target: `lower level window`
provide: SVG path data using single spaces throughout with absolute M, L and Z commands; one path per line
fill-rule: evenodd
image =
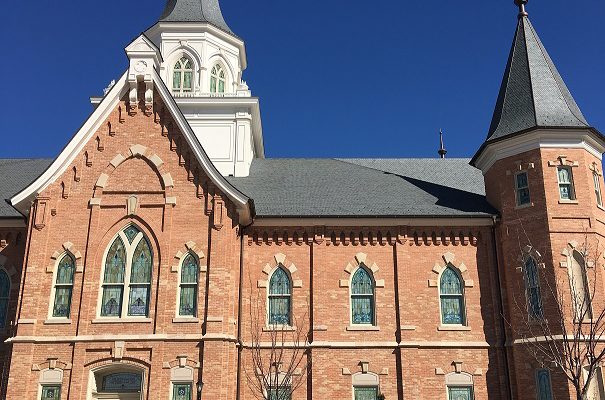
M 52 385 L 54 386 L 44 386 L 42 387 L 42 391 L 41 400 L 59 400 L 61 396 L 60 394 L 61 392 L 61 387 L 57 385 Z
M 547 369 L 541 369 L 536 372 L 537 388 L 537 400 L 553 400 L 551 385 L 550 371 Z
M 474 399 L 473 394 L 473 388 L 471 387 L 449 387 L 448 390 L 448 400 L 472 400 Z
M 358 387 L 354 388 L 354 399 L 357 400 L 376 400 L 378 395 L 378 388 L 374 387 Z
M 269 393 L 268 400 L 291 400 L 292 396 L 292 392 L 290 387 L 281 387 L 279 388 L 273 388 L 269 389 Z
M 190 384 L 174 384 L 173 387 L 174 387 L 173 392 L 173 400 L 192 400 L 192 385 Z

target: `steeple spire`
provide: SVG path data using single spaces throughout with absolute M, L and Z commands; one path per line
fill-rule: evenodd
M 525 8 L 525 7 L 528 2 L 528 0 L 514 0 L 516 5 L 519 7 L 519 18 L 526 17 L 528 16 L 528 14 Z
M 158 22 L 197 22 L 208 23 L 222 30 L 232 34 L 233 33 L 225 21 L 219 4 L 219 0 L 168 0 L 165 8 Z
M 438 151 L 438 155 L 439 154 L 441 159 L 445 159 L 445 157 L 447 153 L 447 151 L 444 146 L 443 136 L 443 132 L 441 128 L 439 132 L 440 140 L 440 147 Z

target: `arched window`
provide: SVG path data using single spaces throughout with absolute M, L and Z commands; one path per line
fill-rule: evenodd
M 441 316 L 442 324 L 447 325 L 464 325 L 465 321 L 464 310 L 464 302 L 463 285 L 462 280 L 458 273 L 451 267 L 447 267 L 443 272 L 440 279 L 440 290 Z
M 8 308 L 8 304 L 10 292 L 10 279 L 8 275 L 4 269 L 0 269 L 0 328 L 4 328 L 6 325 L 7 316 Z
M 199 267 L 197 258 L 190 253 L 189 252 L 183 261 L 181 266 L 180 283 L 179 308 L 179 316 L 188 316 L 195 317 L 197 312 L 197 303 Z
M 103 277 L 103 283 L 100 315 L 104 317 L 121 317 L 125 315 L 139 317 L 148 316 L 153 257 L 151 247 L 147 238 L 136 226 L 132 225 L 119 233 L 111 245 L 106 255 Z M 126 294 L 128 301 L 123 301 Z
M 75 266 L 75 262 L 72 256 L 66 253 L 61 259 L 57 267 L 54 288 L 54 298 L 52 316 L 54 318 L 70 318 L 70 313 L 72 296 L 74 279 Z
M 571 265 L 568 271 L 572 296 L 572 304 L 575 314 L 576 321 L 588 319 L 592 319 L 591 301 L 588 283 L 588 278 L 586 272 L 586 267 L 585 258 L 578 251 L 574 251 L 571 260 Z
M 537 264 L 534 258 L 528 257 L 525 263 L 525 276 L 526 294 L 528 306 L 528 313 L 531 318 L 540 319 L 543 317 L 543 310 Z
M 291 325 L 291 287 L 292 287 L 289 275 L 281 264 L 272 274 L 269 285 L 269 325 Z
M 179 93 L 191 92 L 193 87 L 193 69 L 192 62 L 186 57 L 182 57 L 175 63 L 173 71 L 173 91 Z
M 374 281 L 370 273 L 362 263 L 353 276 L 351 282 L 351 304 L 352 324 L 359 324 L 374 325 L 375 323 L 374 306 Z
M 210 93 L 225 93 L 226 81 L 226 75 L 224 70 L 220 64 L 216 64 L 211 70 L 210 89 Z

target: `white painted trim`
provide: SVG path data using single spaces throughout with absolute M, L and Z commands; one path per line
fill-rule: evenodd
M 538 130 L 493 143 L 487 145 L 474 163 L 477 168 L 481 169 L 484 175 L 488 172 L 491 167 L 499 160 L 528 151 L 540 148 L 579 149 L 584 149 L 602 161 L 602 156 L 605 151 L 605 146 L 603 142 L 596 139 L 595 134 L 588 130 L 575 130 L 551 129 L 549 130 Z
M 463 226 L 485 226 L 490 227 L 494 225 L 493 216 L 482 216 L 474 218 L 463 217 L 459 218 L 454 217 L 450 218 L 411 217 L 407 218 L 334 218 L 330 217 L 324 218 L 315 217 L 307 218 L 303 217 L 285 218 L 278 218 L 274 217 L 264 218 L 256 218 L 251 226 L 260 227 L 280 227 L 303 226 L 307 227 L 322 226 L 359 226 L 361 225 L 369 227 L 404 226 Z

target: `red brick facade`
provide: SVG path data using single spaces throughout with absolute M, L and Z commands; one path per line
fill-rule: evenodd
M 498 161 L 485 177 L 488 199 L 502 214 L 495 227 L 491 218 L 472 220 L 436 220 L 433 225 L 411 219 L 406 225 L 330 226 L 299 220 L 297 226 L 240 226 L 229 199 L 206 178 L 156 94 L 154 113 L 146 113 L 141 109 L 129 114 L 126 100 L 120 103 L 62 176 L 40 194 L 32 206 L 28 229 L 0 230 L 2 262 L 11 277 L 10 326 L 1 332 L 7 340 L 1 347 L 4 392 L 7 399 L 37 399 L 47 376 L 60 376 L 61 399 L 89 400 L 96 372 L 131 369 L 143 372 L 143 399 L 170 399 L 173 373 L 181 368 L 191 372 L 191 383 L 204 382 L 202 398 L 223 400 L 254 399 L 245 379 L 250 367 L 250 305 L 266 299 L 268 274 L 280 263 L 289 269 L 293 284 L 293 314 L 307 316 L 311 339 L 307 355 L 313 359 L 308 378 L 293 399 L 353 398 L 353 379 L 366 361 L 369 373 L 377 374 L 385 399 L 446 399 L 448 377 L 462 374 L 472 381 L 476 399 L 507 399 L 511 388 L 513 399 L 535 399 L 534 367 L 503 322 L 502 311 L 515 323 L 511 302 L 521 278 L 516 268 L 522 227 L 546 259 L 546 268 L 563 273 L 561 252 L 573 241 L 582 242 L 586 234 L 599 238 L 604 232 L 605 211 L 596 206 L 590 168 L 601 161 L 579 149 L 535 150 Z M 132 222 L 149 238 L 154 258 L 148 319 L 106 319 L 99 317 L 99 299 L 105 252 L 118 232 Z M 350 273 L 361 263 L 370 268 L 375 282 L 376 326 L 362 329 L 350 325 Z M 438 278 L 448 263 L 458 269 L 464 284 L 466 326 L 453 328 L 441 324 Z M 197 318 L 179 318 L 177 314 L 179 263 L 190 250 L 201 260 Z M 62 320 L 50 318 L 51 291 L 57 262 L 64 253 L 72 254 L 76 263 L 70 318 Z M 577 202 L 559 204 L 555 165 L 559 162 L 573 165 Z M 515 208 L 514 171 L 528 169 L 533 206 L 520 209 Z M 566 398 L 567 386 L 561 376 L 552 376 L 556 398 Z

